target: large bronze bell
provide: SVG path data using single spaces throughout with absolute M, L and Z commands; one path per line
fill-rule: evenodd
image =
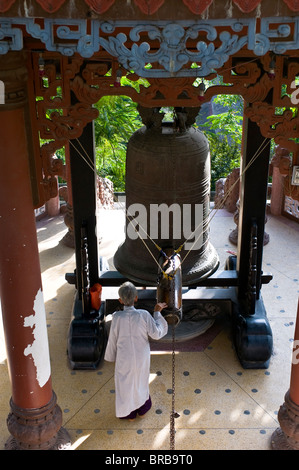
M 163 115 L 158 108 L 139 108 L 139 112 L 145 125 L 133 134 L 128 143 L 126 163 L 126 207 L 127 213 L 125 241 L 118 249 L 114 257 L 114 265 L 119 272 L 133 281 L 147 285 L 156 285 L 159 269 L 159 249 L 168 249 L 179 250 L 182 263 L 181 269 L 183 285 L 195 284 L 199 280 L 210 275 L 218 268 L 219 260 L 216 251 L 209 241 L 209 230 L 208 219 L 210 203 L 209 197 L 210 189 L 210 158 L 208 141 L 200 131 L 192 126 L 199 110 L 194 108 L 175 109 L 175 122 L 163 123 Z

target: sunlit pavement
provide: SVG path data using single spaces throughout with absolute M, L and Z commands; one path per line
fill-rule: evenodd
M 265 229 L 270 236 L 270 243 L 264 247 L 263 270 L 273 274 L 272 282 L 262 287 L 262 294 L 274 337 L 274 348 L 269 368 L 260 370 L 244 370 L 240 365 L 231 340 L 230 321 L 226 322 L 220 331 L 202 352 L 176 352 L 175 397 L 176 410 L 181 416 L 175 420 L 175 448 L 189 450 L 197 449 L 222 450 L 270 450 L 271 435 L 278 426 L 277 412 L 289 387 L 292 345 L 299 292 L 299 262 L 298 249 L 299 225 L 282 217 L 269 216 Z M 171 352 L 153 351 L 151 358 L 150 391 L 153 405 L 145 418 L 129 422 L 116 418 L 114 410 L 115 391 L 114 387 L 113 364 L 105 362 L 95 371 L 70 370 L 66 352 L 68 328 L 71 318 L 75 287 L 65 282 L 65 273 L 74 271 L 75 263 L 74 250 L 59 243 L 67 231 L 62 215 L 54 218 L 45 218 L 37 222 L 37 229 L 50 350 L 53 388 L 63 413 L 63 425 L 70 433 L 73 450 L 136 449 L 169 450 L 170 442 L 169 436 L 171 404 Z M 122 210 L 100 212 L 98 224 L 100 255 L 105 257 L 111 264 L 113 254 L 124 235 Z M 212 220 L 210 237 L 219 254 L 222 270 L 229 251 L 237 249 L 229 241 L 228 236 L 235 227 L 232 214 L 220 209 Z M 6 425 L 11 391 L 7 367 L 3 333 L 0 328 L 0 443 L 2 450 L 9 435 Z

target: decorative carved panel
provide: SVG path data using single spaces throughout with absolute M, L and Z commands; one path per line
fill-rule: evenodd
M 292 11 L 299 11 L 299 0 L 284 0 L 284 1 L 287 5 Z
M 76 2 L 73 0 L 27 0 L 26 4 L 26 8 L 30 10 L 32 16 L 35 16 L 37 10 L 36 6 L 40 5 L 45 12 L 50 14 L 57 11 L 61 6 L 70 4 L 75 17 L 78 17 L 78 12 L 81 12 L 80 1 Z M 259 5 L 268 11 L 272 11 L 273 16 L 280 9 L 279 1 L 274 2 L 270 0 L 231 0 L 231 7 L 236 6 L 242 13 L 252 13 Z M 127 11 L 132 12 L 130 2 L 123 0 L 85 0 L 85 2 L 92 10 L 98 14 L 102 14 L 108 12 L 111 7 L 115 5 L 116 7 L 120 8 L 125 12 Z M 216 7 L 219 0 L 176 0 L 177 6 L 177 10 L 182 11 L 181 5 L 185 5 L 194 15 L 201 15 L 207 12 L 209 8 L 214 3 Z M 132 0 L 139 9 L 134 13 L 138 15 L 138 10 L 143 14 L 149 16 L 159 11 L 162 6 L 167 7 L 168 0 Z M 0 12 L 6 12 L 17 3 L 17 0 L 0 0 Z M 280 0 L 293 12 L 299 11 L 299 0 Z
M 192 13 L 197 14 L 201 14 L 212 4 L 213 0 L 183 0 L 183 2 L 189 9 Z
M 33 40 L 38 49 L 53 52 L 59 52 L 67 57 L 78 53 L 81 57 L 90 58 L 99 53 L 107 53 L 129 71 L 134 70 L 139 76 L 160 78 L 183 77 L 204 77 L 224 64 L 232 56 L 245 49 L 259 58 L 271 51 L 279 55 L 299 49 L 299 38 L 297 32 L 299 28 L 299 16 L 282 19 L 278 17 L 256 19 L 247 17 L 236 19 L 232 18 L 200 21 L 176 22 L 151 21 L 141 22 L 131 20 L 120 22 L 80 19 L 33 18 L 29 17 L 13 18 L 0 18 L 0 54 L 4 54 L 11 50 L 22 50 L 29 37 L 31 46 Z M 192 67 L 195 62 L 197 67 Z
M 145 107 L 175 106 L 180 107 L 197 107 L 210 100 L 217 94 L 235 94 L 242 95 L 247 104 L 246 115 L 260 126 L 263 136 L 271 138 L 292 152 L 293 164 L 298 164 L 299 154 L 297 139 L 298 133 L 298 116 L 292 100 L 295 80 L 299 75 L 299 51 L 291 49 L 287 54 L 275 55 L 271 49 L 278 48 L 277 35 L 283 32 L 276 23 L 271 35 L 262 39 L 259 35 L 255 45 L 251 42 L 252 51 L 248 49 L 250 34 L 243 40 L 247 47 L 236 46 L 242 37 L 235 33 L 250 27 L 251 22 L 239 26 L 229 23 L 230 32 L 221 33 L 213 27 L 183 28 L 169 23 L 168 27 L 133 26 L 130 32 L 126 31 L 126 38 L 136 41 L 135 55 L 142 58 L 142 64 L 152 60 L 152 67 L 147 69 L 147 80 L 137 90 L 133 83 L 140 75 L 138 61 L 134 64 L 126 61 L 134 48 L 129 49 L 116 25 L 101 25 L 101 31 L 105 33 L 101 43 L 103 47 L 94 54 L 90 48 L 97 35 L 87 35 L 84 42 L 79 40 L 82 24 L 78 23 L 75 28 L 69 29 L 57 24 L 56 50 L 67 49 L 70 55 L 62 55 L 55 51 L 32 52 L 32 81 L 35 87 L 31 97 L 32 105 L 32 121 L 41 138 L 47 141 L 42 147 L 39 156 L 46 199 L 52 195 L 55 174 L 63 174 L 64 170 L 55 157 L 55 151 L 80 136 L 86 123 L 96 118 L 97 112 L 93 106 L 103 95 L 126 95 Z M 50 39 L 53 23 L 46 23 L 42 26 L 26 22 L 26 28 L 44 41 L 49 49 L 54 48 L 54 38 Z M 213 67 L 206 68 L 204 78 L 205 90 L 201 85 L 204 64 L 190 68 L 189 64 L 196 55 L 206 52 L 207 63 L 214 58 Z M 72 44 L 75 37 L 82 50 L 89 50 L 90 58 L 74 53 L 75 49 Z M 254 51 L 264 41 L 268 44 L 268 52 L 259 57 Z M 142 32 L 153 42 L 146 48 L 140 38 Z M 225 53 L 234 37 L 235 50 Z M 122 86 L 120 75 L 125 75 L 128 84 Z M 79 101 L 71 106 L 71 92 Z M 62 45 L 58 42 L 63 36 L 69 42 Z M 156 52 L 148 51 L 156 40 Z M 174 60 L 171 66 L 169 60 L 172 51 Z M 215 80 L 217 75 L 222 77 L 222 82 Z M 270 30 L 269 21 L 263 30 Z M 171 68 L 179 73 L 168 74 Z M 289 31 L 289 35 L 293 41 L 294 33 Z M 18 29 L 12 28 L 10 32 L 14 34 Z M 118 35 L 118 42 L 112 33 Z M 217 40 L 222 38 L 222 44 Z M 159 72 L 157 77 L 154 70 Z
M 104 13 L 114 4 L 115 0 L 85 0 L 86 4 L 90 6 L 96 13 L 102 14 Z
M 242 12 L 247 13 L 251 12 L 252 11 L 260 5 L 262 0 L 234 0 L 234 2 L 239 8 Z
M 0 0 L 0 12 L 2 13 L 8 11 L 11 6 L 12 6 L 15 1 L 16 0 Z
M 57 11 L 62 6 L 65 1 L 66 0 L 36 0 L 42 7 L 44 10 L 50 13 L 53 13 Z
M 165 0 L 134 0 L 134 2 L 144 14 L 148 15 L 152 15 L 153 14 L 163 5 L 164 1 Z
M 14 4 L 15 0 L 0 0 L 0 12 L 2 13 L 10 9 L 10 7 Z
M 299 220 L 299 205 L 298 196 L 296 200 L 289 196 L 287 196 L 285 197 L 284 206 L 284 211 L 289 215 Z

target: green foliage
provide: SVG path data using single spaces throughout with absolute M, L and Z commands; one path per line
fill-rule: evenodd
M 206 121 L 208 121 L 205 126 L 209 131 L 214 131 L 220 139 L 226 137 L 237 145 L 241 145 L 242 135 L 243 106 L 243 102 L 242 98 L 236 95 L 220 95 L 215 98 L 214 102 L 225 109 L 219 114 L 209 116 Z
M 215 184 L 218 179 L 223 178 L 230 174 L 232 170 L 240 165 L 240 149 L 238 144 L 234 142 L 228 142 L 227 136 L 224 136 L 221 140 L 212 134 L 209 138 L 211 158 L 211 190 L 215 191 Z
M 104 96 L 95 106 L 99 111 L 99 115 L 95 122 L 96 167 L 100 176 L 107 177 L 113 182 L 115 191 L 125 191 L 125 164 L 127 143 L 133 132 L 143 125 L 137 110 L 137 104 L 132 101 L 129 97 L 123 96 Z
M 96 166 L 99 174 L 110 179 L 113 183 L 115 191 L 125 191 L 125 166 L 127 142 L 134 131 L 141 127 L 142 123 L 137 110 L 137 105 L 129 98 L 125 96 L 105 96 L 95 105 L 99 111 L 99 116 L 95 121 Z M 198 126 L 205 134 L 210 141 L 211 161 L 211 189 L 215 190 L 215 183 L 220 177 L 225 177 L 240 164 L 240 149 L 242 134 L 243 101 L 241 97 L 233 95 L 221 95 L 214 98 L 214 104 L 218 106 L 221 112 L 208 117 L 202 125 L 199 121 Z M 137 80 L 133 85 L 138 88 L 140 85 L 147 86 L 147 82 L 140 84 Z M 122 80 L 129 80 L 124 76 Z
M 215 190 L 215 184 L 217 180 L 228 175 L 232 170 L 240 165 L 240 153 L 242 137 L 243 101 L 242 97 L 235 95 L 219 95 L 214 100 L 214 104 L 219 106 L 221 112 L 207 117 L 206 122 L 202 123 L 198 122 L 198 126 L 204 133 L 208 139 L 210 144 L 211 162 L 211 190 Z

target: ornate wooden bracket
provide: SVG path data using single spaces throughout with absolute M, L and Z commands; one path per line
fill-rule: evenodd
M 275 81 L 271 74 L 272 52 L 259 59 L 248 52 L 231 57 L 217 72 L 222 81 L 213 73 L 206 77 L 204 83 L 206 90 L 201 85 L 201 80 L 191 77 L 169 78 L 149 78 L 137 87 L 135 83 L 138 77 L 135 73 L 127 73 L 111 56 L 103 55 L 86 60 L 78 56 L 68 58 L 55 53 L 32 53 L 32 77 L 34 84 L 34 90 L 31 96 L 32 117 L 41 138 L 48 141 L 42 146 L 40 156 L 42 163 L 42 180 L 45 191 L 45 200 L 53 196 L 54 176 L 64 174 L 60 162 L 53 158 L 57 149 L 66 145 L 69 140 L 79 138 L 86 123 L 96 118 L 99 112 L 92 106 L 104 95 L 125 95 L 145 107 L 161 107 L 165 106 L 184 107 L 199 107 L 213 98 L 216 94 L 227 94 L 242 95 L 247 104 L 246 115 L 260 126 L 263 135 L 274 139 L 276 143 L 290 150 L 293 154 L 293 165 L 297 161 L 299 153 L 297 140 L 298 130 L 297 108 L 292 104 L 291 85 L 299 74 L 299 61 L 297 52 L 291 57 L 280 56 L 275 58 Z M 71 105 L 71 92 L 75 95 L 78 101 L 76 105 Z M 131 85 L 121 86 L 121 75 L 126 76 L 126 82 Z M 294 198 L 297 187 L 292 192 Z

